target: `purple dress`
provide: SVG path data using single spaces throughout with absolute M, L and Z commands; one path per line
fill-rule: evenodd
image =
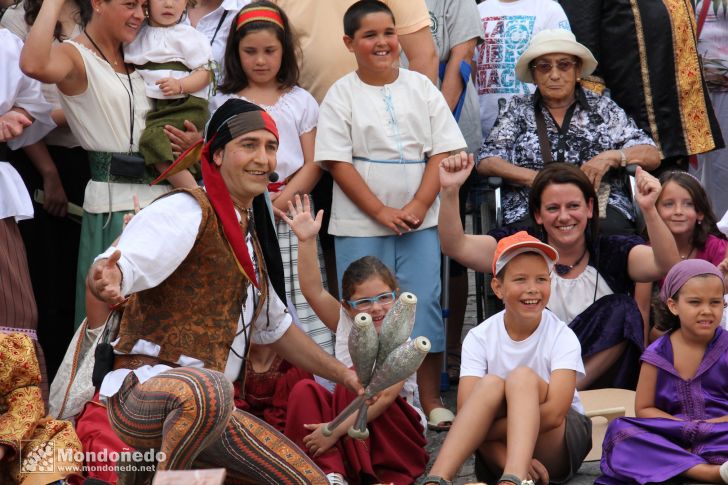
M 728 422 L 708 424 L 705 420 L 728 415 L 728 349 L 728 332 L 718 328 L 706 351 L 694 377 L 687 380 L 681 378 L 674 366 L 672 345 L 668 334 L 655 341 L 643 354 L 642 360 L 657 367 L 658 371 L 654 406 L 682 420 L 678 421 L 664 418 L 618 418 L 609 425 L 604 441 L 601 468 L 602 475 L 595 483 L 604 485 L 623 484 L 644 484 L 650 482 L 662 482 L 677 476 L 698 464 L 721 464 L 728 460 Z

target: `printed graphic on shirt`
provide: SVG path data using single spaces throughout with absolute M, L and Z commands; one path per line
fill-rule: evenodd
M 478 94 L 504 93 L 513 94 L 527 94 L 531 92 L 527 84 L 517 80 L 515 73 L 515 66 L 518 59 L 525 50 L 532 35 L 536 17 L 529 15 L 516 15 L 512 16 L 494 16 L 482 18 L 485 40 L 478 48 L 476 57 L 477 69 L 476 79 Z
M 435 37 L 439 29 L 439 24 L 438 19 L 432 11 L 429 11 L 430 21 L 431 32 Z

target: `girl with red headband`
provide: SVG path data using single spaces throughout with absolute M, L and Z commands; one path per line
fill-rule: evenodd
M 318 117 L 318 104 L 312 96 L 298 85 L 299 73 L 294 36 L 285 13 L 276 5 L 267 1 L 255 1 L 240 10 L 233 22 L 229 33 L 224 62 L 223 82 L 219 86 L 219 91 L 210 101 L 212 111 L 230 98 L 244 99 L 263 107 L 275 121 L 280 137 L 277 159 L 277 180 L 272 180 L 268 187 L 274 207 L 286 211 L 295 194 L 308 194 L 320 177 L 320 170 L 313 162 L 314 142 Z M 302 295 L 297 271 L 298 240 L 285 222 L 279 220 L 276 225 L 285 273 L 286 291 L 294 318 L 302 329 L 329 353 L 333 354 L 333 329 L 327 328 L 316 315 Z

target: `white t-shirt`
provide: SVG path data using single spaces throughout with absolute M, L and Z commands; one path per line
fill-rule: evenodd
M 208 85 L 193 93 L 165 96 L 156 82 L 164 78 L 171 77 L 177 79 L 183 78 L 189 75 L 191 71 L 200 68 L 212 68 L 212 51 L 208 40 L 206 36 L 189 25 L 179 23 L 169 27 L 154 27 L 145 23 L 133 41 L 125 46 L 124 53 L 125 62 L 138 66 L 142 66 L 148 62 L 157 63 L 180 62 L 186 66 L 188 70 L 152 69 L 144 69 L 137 66 L 137 70 L 144 80 L 146 85 L 146 95 L 151 98 L 158 99 L 168 99 L 183 98 L 190 94 L 203 99 L 208 99 L 208 94 L 212 87 Z
M 505 379 L 512 370 L 518 367 L 529 367 L 548 384 L 552 372 L 559 369 L 576 370 L 577 376 L 583 376 L 585 372 L 581 356 L 581 346 L 574 332 L 563 322 L 547 309 L 543 311 L 541 322 L 533 333 L 527 338 L 521 341 L 515 341 L 510 338 L 504 323 L 505 310 L 492 316 L 470 331 L 463 342 L 460 377 L 482 377 L 489 373 Z M 583 414 L 584 410 L 576 390 L 571 405 L 574 410 Z
M 330 88 L 321 106 L 315 146 L 315 162 L 333 161 L 352 163 L 374 195 L 385 205 L 399 209 L 411 201 L 420 186 L 429 156 L 464 148 L 466 143 L 459 128 L 442 95 L 427 77 L 417 72 L 400 69 L 398 77 L 393 83 L 382 86 L 375 86 L 363 83 L 355 72 L 345 75 Z M 337 236 L 369 237 L 394 235 L 391 230 L 372 219 L 347 197 L 336 182 L 333 189 L 331 218 L 328 233 Z M 435 199 L 419 229 L 436 227 L 440 201 Z
M 281 182 L 294 173 L 303 166 L 304 158 L 300 140 L 300 136 L 316 128 L 319 112 L 318 104 L 311 94 L 302 88 L 296 86 L 282 95 L 275 104 L 271 106 L 259 104 L 244 97 L 233 94 L 225 94 L 218 92 L 210 101 L 210 112 L 212 113 L 229 99 L 242 99 L 258 105 L 267 111 L 275 122 L 279 133 L 279 146 L 276 156 L 277 163 L 276 170 Z
M 555 0 L 517 0 L 509 2 L 498 0 L 489 0 L 479 4 L 478 8 L 485 33 L 485 41 L 476 48 L 474 59 L 476 66 L 476 86 L 480 101 L 480 117 L 484 140 L 486 139 L 499 114 L 499 103 L 503 109 L 512 96 L 522 94 L 531 94 L 535 89 L 535 85 L 523 83 L 516 78 L 515 67 L 517 60 L 525 50 L 533 35 L 542 30 L 561 28 L 570 30 L 569 22 L 562 7 Z

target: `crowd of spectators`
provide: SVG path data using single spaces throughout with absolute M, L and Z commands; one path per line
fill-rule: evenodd
M 722 430 L 728 397 L 716 378 L 728 363 L 722 308 L 728 265 L 728 96 L 728 14 L 725 2 L 540 0 L 20 0 L 0 7 L 0 52 L 4 66 L 0 90 L 0 479 L 21 483 L 83 482 L 146 483 L 151 471 L 101 465 L 99 451 L 157 450 L 156 470 L 225 467 L 229 479 L 267 483 L 414 483 L 449 483 L 466 458 L 475 453 L 478 479 L 500 483 L 566 483 L 589 452 L 591 429 L 577 392 L 609 386 L 637 390 L 637 418 L 618 420 L 608 430 L 599 484 L 646 483 L 682 478 L 728 484 L 728 462 Z M 404 349 L 428 342 L 416 373 L 361 401 L 387 354 L 361 368 L 359 313 L 368 313 L 380 351 L 389 325 L 406 325 L 401 298 L 416 295 L 416 314 Z M 506 307 L 463 336 L 469 270 L 491 274 L 491 291 Z M 499 177 L 503 221 L 479 234 L 466 234 L 464 221 L 487 177 Z M 72 454 L 46 474 L 30 474 L 44 442 L 93 455 Z M 425 429 L 449 434 L 429 471 Z M 440 396 L 443 377 L 458 385 L 457 409 L 448 409 Z M 655 468 L 638 473 L 629 459 L 641 453 L 654 456 Z M 328 424 L 354 401 L 361 412 L 329 430 Z M 706 446 L 685 451 L 685 433 L 700 435 Z M 631 433 L 647 433 L 646 439 L 623 438 Z

